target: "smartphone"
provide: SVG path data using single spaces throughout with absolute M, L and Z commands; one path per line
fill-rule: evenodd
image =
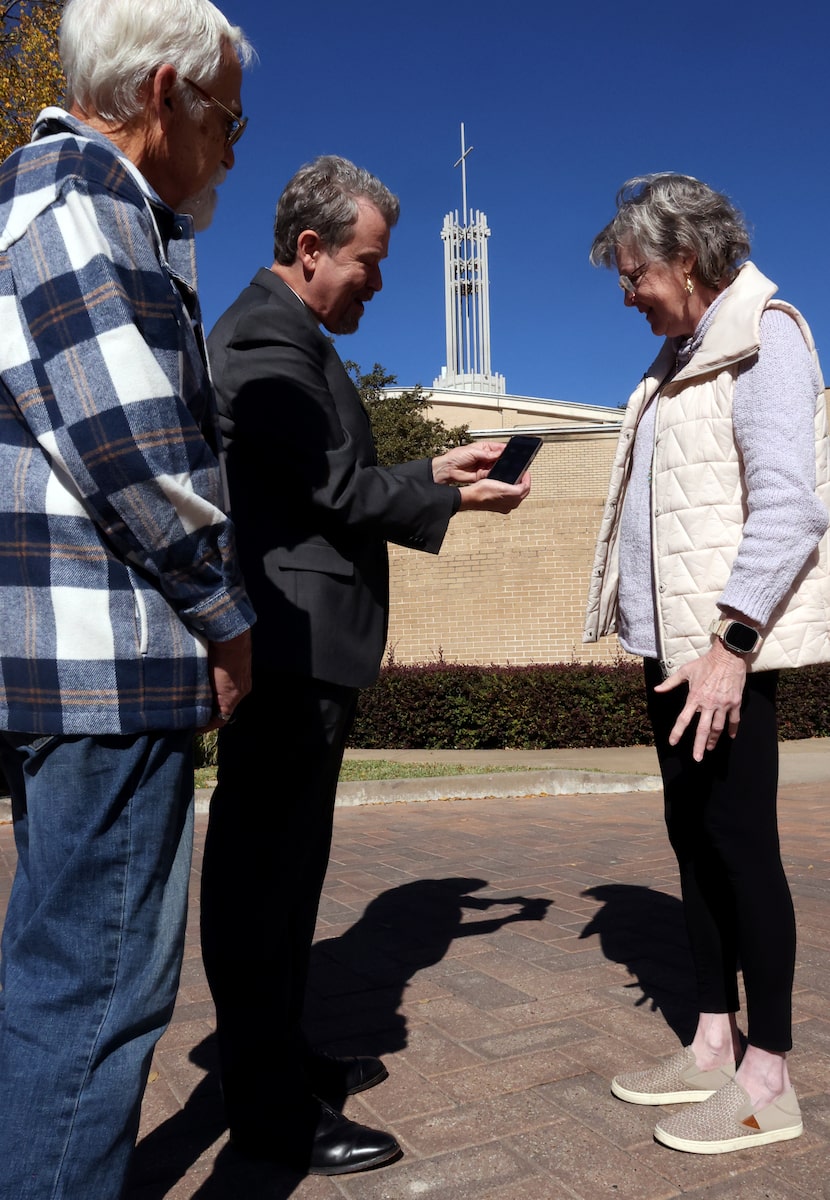
M 495 463 L 488 474 L 488 478 L 514 485 L 528 469 L 542 445 L 542 439 L 538 437 L 521 435 L 515 435 L 510 437 L 500 457 Z

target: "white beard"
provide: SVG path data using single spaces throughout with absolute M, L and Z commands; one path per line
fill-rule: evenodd
M 210 226 L 213 218 L 218 200 L 217 189 L 224 181 L 227 174 L 226 168 L 220 165 L 206 185 L 195 195 L 184 200 L 179 207 L 181 212 L 191 215 L 196 232 L 202 232 Z

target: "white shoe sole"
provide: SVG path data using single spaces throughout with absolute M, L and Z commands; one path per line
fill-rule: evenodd
M 796 1138 L 803 1133 L 803 1122 L 798 1125 L 764 1132 L 760 1131 L 747 1135 L 716 1141 L 699 1141 L 682 1138 L 662 1130 L 658 1124 L 654 1132 L 655 1139 L 668 1147 L 685 1152 L 704 1154 L 719 1154 Z

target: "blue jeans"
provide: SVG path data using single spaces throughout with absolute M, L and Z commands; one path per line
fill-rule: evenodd
M 2 940 L 0 1011 L 0 1197 L 4 1200 L 116 1200 L 122 1196 L 138 1126 L 140 1106 L 153 1048 L 171 1017 L 182 959 L 192 838 L 192 731 L 120 737 L 53 737 L 0 733 L 0 759 L 11 791 L 18 859 Z

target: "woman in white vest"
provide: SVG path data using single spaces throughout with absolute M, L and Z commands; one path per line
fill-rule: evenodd
M 620 1099 L 641 1105 L 699 1101 L 659 1120 L 654 1134 L 663 1144 L 691 1152 L 718 1153 L 795 1137 L 803 1131 L 799 1106 L 788 1075 L 795 945 L 794 909 L 780 856 L 777 827 L 776 669 L 830 660 L 830 574 L 828 570 L 828 440 L 823 384 L 810 330 L 797 310 L 774 298 L 777 288 L 747 260 L 751 248 L 744 220 L 727 197 L 690 177 L 665 173 L 630 180 L 617 195 L 617 214 L 593 242 L 591 261 L 617 270 L 626 306 L 640 312 L 664 345 L 628 403 L 594 563 L 585 641 L 616 631 L 626 651 L 644 657 L 649 709 L 664 782 L 666 823 L 680 871 L 684 909 L 696 974 L 700 1015 L 692 1043 L 655 1067 L 615 1077 L 611 1089 Z M 743 973 L 747 1002 L 746 1048 L 737 1025 L 739 965 Z

